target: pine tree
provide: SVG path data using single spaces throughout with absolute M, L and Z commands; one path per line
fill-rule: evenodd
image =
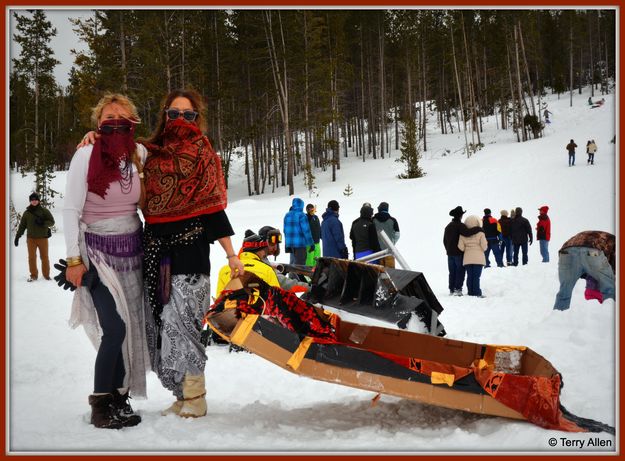
M 400 150 L 401 154 L 400 158 L 395 161 L 404 163 L 406 167 L 405 173 L 398 175 L 398 177 L 404 179 L 423 177 L 425 174 L 419 166 L 420 153 L 417 140 L 416 125 L 414 118 L 410 117 L 405 120 L 404 127 L 402 131 L 403 138 Z
M 13 59 L 15 74 L 21 77 L 26 83 L 33 94 L 33 122 L 28 131 L 32 131 L 32 155 L 34 159 L 34 165 L 36 189 L 41 196 L 42 204 L 49 206 L 56 192 L 50 188 L 55 156 L 51 149 L 51 145 L 49 133 L 50 127 L 45 119 L 41 124 L 41 116 L 45 109 L 52 106 L 49 100 L 54 98 L 57 93 L 57 87 L 54 80 L 53 73 L 54 67 L 60 62 L 55 59 L 49 44 L 52 37 L 56 35 L 56 30 L 46 18 L 45 13 L 41 10 L 29 10 L 30 15 L 21 15 L 14 13 L 18 33 L 13 35 L 14 40 L 21 46 L 20 56 Z M 27 152 L 29 146 L 25 145 Z M 27 103 L 22 101 L 22 105 Z

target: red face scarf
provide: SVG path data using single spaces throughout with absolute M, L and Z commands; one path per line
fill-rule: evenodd
M 149 224 L 178 221 L 203 214 L 210 214 L 225 209 L 227 204 L 227 195 L 220 158 L 213 149 L 210 143 L 197 126 L 182 119 L 168 121 L 160 138 L 162 145 L 146 144 L 149 154 L 144 167 L 146 203 L 143 212 L 146 220 Z
M 102 122 L 98 131 L 100 136 L 95 142 L 90 159 L 87 177 L 88 191 L 96 194 L 104 198 L 111 183 L 122 179 L 122 172 L 120 169 L 120 162 L 125 161 L 127 167 L 131 168 L 131 161 L 132 155 L 136 149 L 134 138 L 135 125 L 130 120 L 124 119 L 108 120 Z M 101 131 L 103 126 L 111 126 L 115 128 L 110 134 L 106 134 Z

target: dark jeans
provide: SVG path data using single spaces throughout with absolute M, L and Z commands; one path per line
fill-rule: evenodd
M 574 165 L 575 163 L 575 153 L 573 153 L 569 152 L 569 166 Z
M 588 153 L 588 163 L 590 164 L 594 164 L 594 153 Z
M 498 267 L 503 266 L 503 259 L 502 250 L 499 246 L 499 243 L 497 239 L 487 239 L 488 247 L 485 253 L 486 262 L 486 266 L 490 266 L 489 256 L 491 251 L 491 249 L 493 253 Z
M 297 248 L 291 248 L 290 259 L 290 264 L 302 265 L 306 265 L 307 251 L 307 247 L 299 247 Z
M 519 244 L 514 243 L 513 265 L 517 267 L 519 260 L 518 262 L 519 251 L 522 250 L 522 264 L 527 264 L 528 260 L 528 244 L 526 241 L 525 243 Z
M 480 286 L 480 279 L 483 267 L 482 265 L 472 264 L 464 266 L 466 270 L 467 276 L 467 281 L 468 295 L 473 296 L 481 296 L 482 292 Z
M 124 322 L 117 312 L 114 299 L 107 287 L 99 280 L 95 267 L 91 264 L 90 271 L 95 273 L 95 280 L 90 291 L 102 331 L 101 343 L 96 356 L 94 383 L 94 393 L 110 393 L 115 389 L 122 388 L 125 372 L 122 350 L 122 346 L 126 333 L 126 327 Z
M 450 293 L 452 293 L 457 290 L 461 290 L 464 282 L 465 274 L 465 268 L 463 265 L 463 255 L 455 256 L 448 256 L 448 268 L 449 274 L 448 285 Z
M 502 257 L 505 251 L 506 259 L 506 263 L 511 264 L 513 260 L 513 247 L 512 242 L 510 237 L 503 237 L 502 240 L 503 244 L 502 249 Z

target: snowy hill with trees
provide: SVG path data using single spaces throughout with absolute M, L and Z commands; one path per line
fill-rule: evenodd
M 317 205 L 320 215 L 329 200 L 336 199 L 341 205 L 340 216 L 347 233 L 363 202 L 387 201 L 402 230 L 398 248 L 413 270 L 422 272 L 444 308 L 441 318 L 449 338 L 477 342 L 528 346 L 549 360 L 563 375 L 562 403 L 571 413 L 615 425 L 618 420 L 617 303 L 584 300 L 582 280 L 575 288 L 569 311 L 552 311 L 558 284 L 557 252 L 563 242 L 579 231 L 596 229 L 616 233 L 619 158 L 615 156 L 615 115 L 618 101 L 609 93 L 603 106 L 592 110 L 586 103 L 589 93 L 586 89 L 569 104 L 569 95 L 543 97 L 553 115 L 541 138 L 518 144 L 510 131 L 497 130 L 494 116 L 484 118 L 483 147 L 469 159 L 463 154 L 463 133 L 441 135 L 434 117 L 430 118 L 428 147 L 419 164 L 426 175 L 418 179 L 397 179 L 404 170 L 396 150 L 388 158 L 366 161 L 352 156 L 342 161 L 339 180 L 331 183 L 331 171 L 315 171 L 317 191 L 309 197 L 301 176 L 295 177 L 295 196 Z M 193 420 L 159 415 L 173 400 L 151 372 L 148 377 L 148 399 L 131 401 L 144 419 L 140 425 L 118 431 L 96 429 L 90 425 L 87 397 L 92 392 L 95 351 L 82 330 L 71 330 L 67 324 L 72 294 L 45 280 L 28 283 L 25 242 L 10 250 L 8 330 L 8 449 L 12 452 L 133 452 L 199 452 L 203 453 L 260 452 L 332 453 L 357 452 L 401 453 L 448 452 L 571 452 L 616 451 L 617 438 L 609 434 L 569 433 L 545 430 L 529 423 L 450 410 L 383 395 L 377 405 L 372 405 L 373 393 L 300 377 L 246 352 L 229 353 L 226 346 L 209 346 L 206 372 L 208 416 Z M 487 206 L 497 218 L 500 210 L 520 206 L 534 227 L 539 206 L 548 205 L 552 222 L 551 263 L 540 263 L 538 244 L 531 245 L 528 266 L 484 269 L 481 286 L 486 298 L 450 297 L 447 288 L 447 263 L 442 238 L 449 211 L 458 205 L 479 217 Z M 242 163 L 232 164 L 227 212 L 235 229 L 234 244 L 239 246 L 245 230 L 270 225 L 281 228 L 292 199 L 284 187 L 274 193 L 248 198 Z M 10 197 L 19 213 L 24 210 L 34 183 L 32 175 L 10 174 Z M 51 262 L 65 256 L 61 198 L 56 198 L 53 211 L 58 227 L 50 242 Z M 213 245 L 211 281 L 214 290 L 218 268 L 226 262 L 221 248 Z M 571 138 L 579 145 L 575 167 L 568 167 L 565 146 Z M 585 143 L 593 138 L 599 146 L 593 167 L 586 164 Z M 65 172 L 57 172 L 52 187 L 63 192 Z M 349 184 L 351 195 L 343 194 Z

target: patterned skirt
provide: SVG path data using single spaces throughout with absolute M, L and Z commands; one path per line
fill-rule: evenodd
M 208 275 L 202 274 L 171 275 L 171 291 L 169 301 L 164 305 L 161 317 L 161 347 L 157 348 L 158 341 L 154 319 L 150 312 L 150 306 L 146 306 L 147 336 L 148 345 L 152 367 L 164 387 L 172 391 L 177 398 L 182 398 L 182 384 L 185 374 L 194 375 L 200 375 L 204 373 L 206 360 L 205 347 L 200 341 L 203 317 L 210 305 L 210 280 Z

